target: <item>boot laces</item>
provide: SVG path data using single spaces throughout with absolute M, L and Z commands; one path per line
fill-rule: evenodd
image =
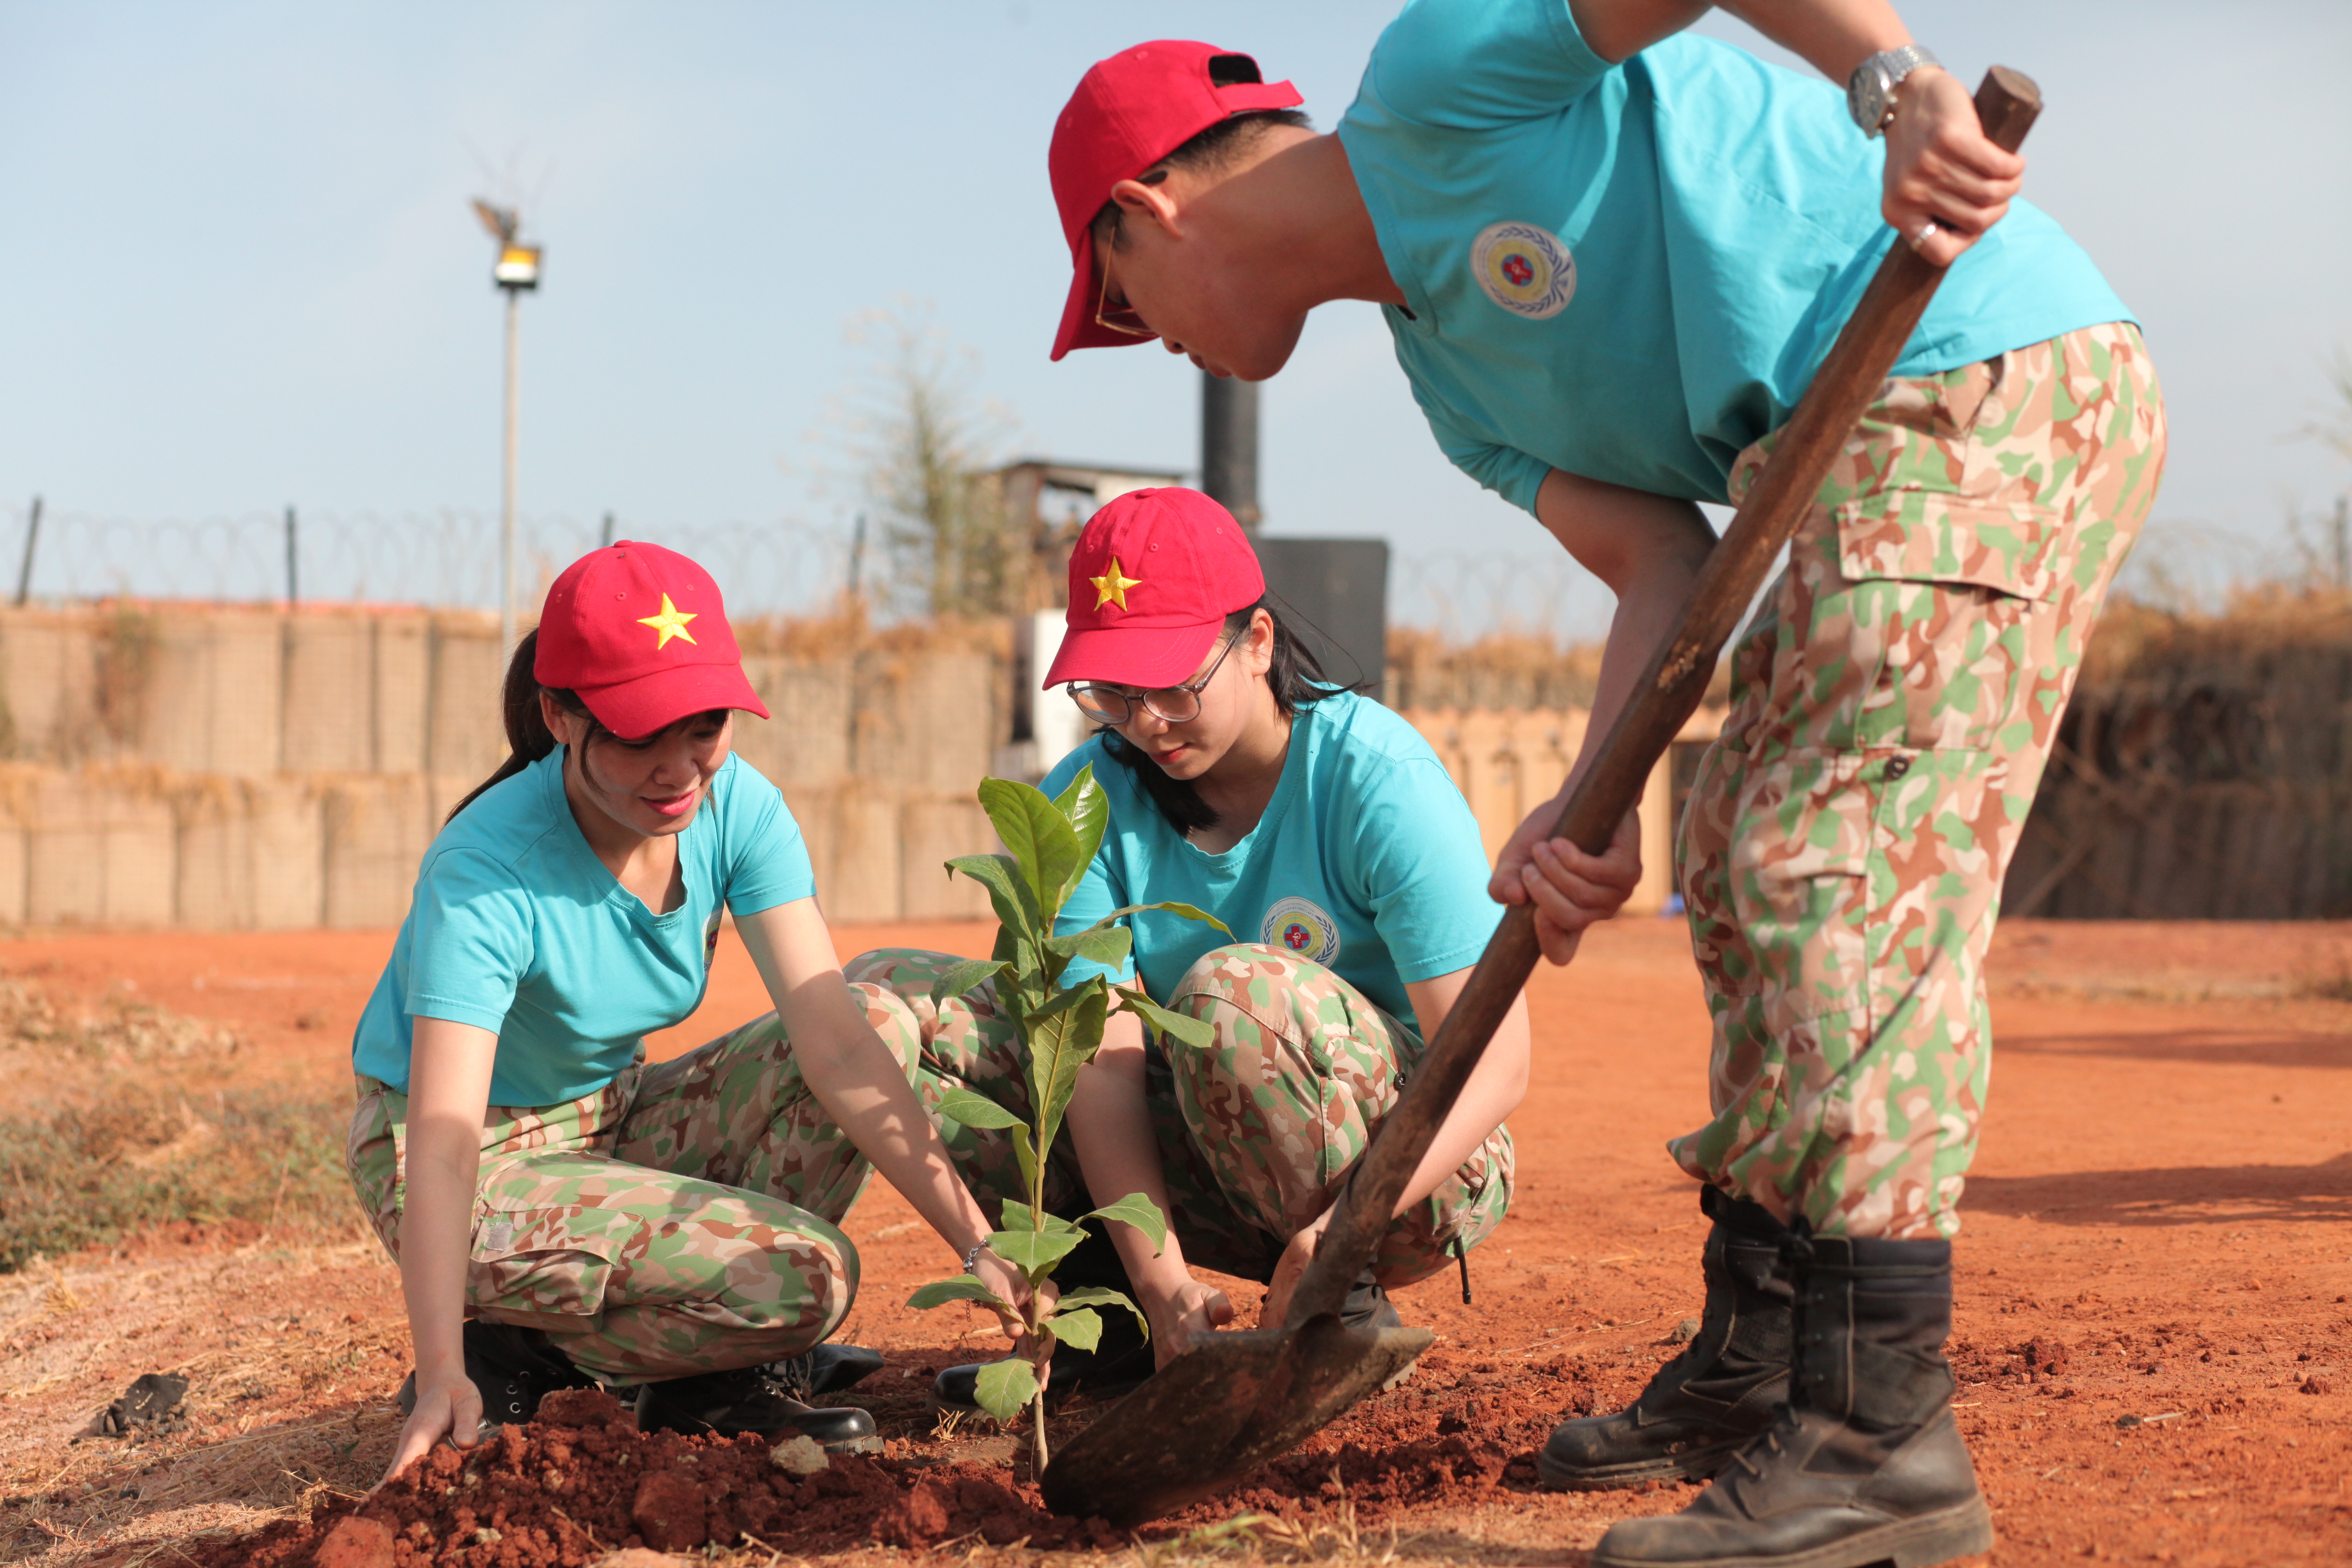
M 1780 1421 L 1777 1419 L 1760 1436 L 1760 1440 L 1752 1442 L 1735 1452 L 1734 1458 L 1754 1477 L 1761 1479 L 1764 1473 L 1764 1464 L 1759 1451 L 1777 1457 L 1786 1453 L 1779 1436 Z M 1776 1412 L 1776 1416 L 1787 1415 L 1783 1407 Z
M 804 1404 L 810 1393 L 814 1374 L 814 1352 L 806 1352 L 785 1360 L 769 1363 L 761 1369 L 761 1382 L 770 1391 Z

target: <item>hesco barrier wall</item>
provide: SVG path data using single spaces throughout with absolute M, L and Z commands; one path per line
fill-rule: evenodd
M 453 805 L 505 755 L 495 700 L 501 670 L 493 616 L 398 608 L 121 604 L 0 613 L 0 922 L 82 921 L 240 929 L 390 926 L 404 915 L 418 858 Z M 1012 733 L 1010 632 L 990 626 L 874 629 L 846 620 L 740 625 L 748 672 L 774 719 L 739 719 L 736 749 L 782 789 L 811 847 L 825 910 L 836 921 L 982 917 L 989 906 L 976 885 L 944 876 L 944 859 L 998 847 L 972 793 Z M 1471 801 L 1490 856 L 1529 811 L 1557 790 L 1586 726 L 1580 707 L 1407 709 Z M 1671 890 L 1671 836 L 1678 805 L 1672 758 L 1655 772 L 1645 805 L 1645 879 L 1632 907 L 1662 909 Z M 1709 709 L 1686 731 L 1681 756 L 1712 735 L 1720 713 Z
M 407 610 L 119 605 L 0 614 L 0 921 L 173 924 L 244 929 L 395 924 L 404 914 L 418 859 L 451 806 L 505 755 L 496 699 L 501 669 L 494 616 Z M 844 921 L 965 917 L 986 912 L 985 896 L 939 869 L 945 858 L 996 847 L 972 795 L 1007 724 L 1007 661 L 985 628 L 879 634 L 846 621 L 779 628 L 743 625 L 747 673 L 775 717 L 739 720 L 736 748 L 783 789 L 809 842 L 827 913 Z
M 2111 611 L 2097 636 L 2007 882 L 2004 912 L 2076 918 L 2340 919 L 2352 915 L 2352 596 L 2334 590 L 2248 595 L 2221 616 L 2178 616 L 2125 604 Z

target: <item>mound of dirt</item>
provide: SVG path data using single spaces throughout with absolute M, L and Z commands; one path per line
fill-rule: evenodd
M 757 1437 L 708 1438 L 638 1431 L 633 1415 L 601 1390 L 551 1394 L 532 1424 L 505 1427 L 469 1453 L 441 1446 L 386 1489 L 349 1510 L 321 1510 L 307 1521 L 283 1521 L 236 1540 L 190 1543 L 182 1550 L 203 1568 L 585 1568 L 619 1548 L 681 1552 L 750 1539 L 788 1552 L 816 1552 L 874 1539 L 914 1548 L 974 1533 L 999 1544 L 1026 1538 L 1034 1546 L 1118 1546 L 1123 1539 L 1098 1521 L 1060 1520 L 1045 1511 L 1034 1491 L 977 1464 L 925 1465 L 871 1456 L 839 1456 L 805 1479 L 772 1460 L 770 1445 Z

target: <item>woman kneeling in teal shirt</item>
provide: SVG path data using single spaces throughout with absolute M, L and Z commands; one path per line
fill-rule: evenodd
M 1044 781 L 1056 794 L 1087 765 L 1109 796 L 1109 823 L 1096 858 L 1059 918 L 1060 931 L 1080 930 L 1119 907 L 1171 900 L 1206 910 L 1234 933 L 1161 912 L 1131 915 L 1132 968 L 1156 1002 L 1213 1026 L 1213 1045 L 1202 1050 L 1146 1034 L 1131 1013 L 1113 1015 L 1101 1055 L 1082 1074 L 1048 1177 L 1056 1207 L 1143 1192 L 1171 1215 L 1173 1236 L 1160 1254 L 1129 1226 L 1072 1257 L 1057 1281 L 1130 1287 L 1150 1321 L 1157 1361 L 1130 1337 L 1086 1352 L 1057 1349 L 1054 1384 L 1106 1390 L 1142 1376 L 1234 1316 L 1231 1302 L 1190 1265 L 1271 1283 L 1263 1320 L 1276 1323 L 1347 1179 L 1498 921 L 1476 821 L 1428 744 L 1388 709 L 1329 684 L 1272 605 L 1253 548 L 1225 510 L 1193 490 L 1138 490 L 1104 507 L 1083 530 L 1070 563 L 1068 631 L 1045 685 L 1064 684 L 1099 731 Z M 1376 1256 L 1347 1304 L 1349 1321 L 1397 1321 L 1385 1291 L 1430 1276 L 1491 1233 L 1510 1202 L 1513 1145 L 1502 1120 L 1522 1099 L 1529 1064 L 1525 1000 L 1516 1003 L 1409 1185 Z M 927 1070 L 1000 1099 L 1018 1087 L 1017 1042 L 988 988 L 933 1006 L 929 985 L 954 958 L 888 950 L 855 960 L 845 973 L 921 1038 Z M 1585 907 L 1559 910 L 1571 930 L 1616 909 L 1639 876 L 1629 838 L 1602 861 L 1547 845 L 1591 879 Z M 961 1166 L 988 1206 L 1020 1194 L 1014 1161 L 966 1131 Z M 975 1366 L 940 1374 L 939 1402 L 969 1405 Z
M 470 1447 L 482 1422 L 528 1421 L 544 1393 L 592 1382 L 641 1385 L 640 1420 L 673 1430 L 805 1434 L 833 1447 L 874 1447 L 874 1422 L 862 1409 L 813 1409 L 801 1397 L 848 1385 L 880 1363 L 872 1352 L 826 1345 L 856 1293 L 857 1256 L 837 1226 L 876 1166 L 1002 1300 L 1025 1300 L 1022 1275 L 980 1247 L 990 1229 L 909 1084 L 912 1060 L 878 1039 L 866 998 L 844 984 L 799 830 L 776 788 L 730 751 L 733 709 L 768 716 L 744 677 L 717 586 L 692 561 L 652 545 L 621 542 L 575 562 L 551 587 L 540 627 L 517 647 L 504 686 L 509 761 L 458 806 L 425 856 L 410 912 L 353 1040 L 359 1093 L 347 1160 L 359 1201 L 400 1266 L 417 1362 L 394 1474 L 442 1436 Z M 730 910 L 776 1010 L 672 1062 L 646 1065 L 642 1037 L 686 1020 L 702 1001 L 723 905 Z

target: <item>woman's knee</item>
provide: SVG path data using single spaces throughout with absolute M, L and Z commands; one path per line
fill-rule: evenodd
M 1320 966 L 1269 944 L 1234 942 L 1209 951 L 1193 963 L 1180 980 L 1171 996 L 1171 1009 L 1184 1016 L 1213 1023 L 1221 1009 L 1236 1009 L 1256 1013 L 1286 1009 L 1289 995 L 1297 990 L 1305 971 L 1321 972 Z
M 871 984 L 904 996 L 918 995 L 928 998 L 935 980 L 963 961 L 955 955 L 915 948 L 880 948 L 859 954 L 843 965 L 844 977 L 853 984 Z
M 801 1215 L 788 1232 L 773 1233 L 751 1246 L 752 1237 L 715 1237 L 711 1261 L 719 1264 L 711 1279 L 710 1305 L 735 1320 L 742 1330 L 758 1332 L 807 1334 L 814 1344 L 831 1335 L 847 1317 L 859 1288 L 859 1259 L 854 1245 L 838 1229 L 811 1216 Z

